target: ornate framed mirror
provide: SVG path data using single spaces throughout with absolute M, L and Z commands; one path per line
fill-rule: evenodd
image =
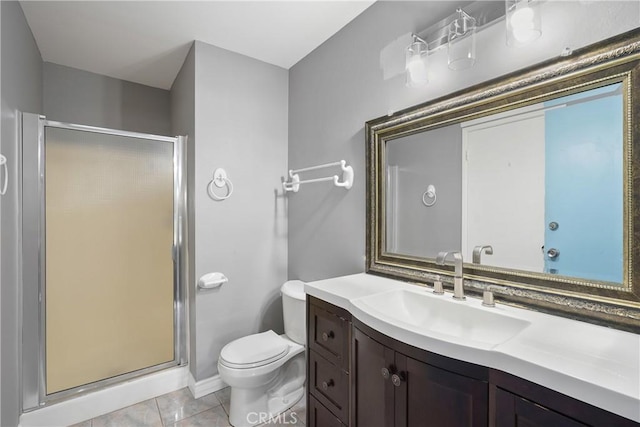
M 465 289 L 473 294 L 494 283 L 498 300 L 628 330 L 640 331 L 640 215 L 640 153 L 640 30 L 635 30 L 577 51 L 436 100 L 367 122 L 367 272 L 424 283 L 441 280 L 451 288 L 453 265 L 436 265 L 435 258 L 440 251 L 460 251 L 464 258 Z

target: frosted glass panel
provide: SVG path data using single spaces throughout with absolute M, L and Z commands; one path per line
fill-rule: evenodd
M 172 248 L 173 236 L 173 144 L 163 142 L 47 127 L 45 132 L 46 304 L 46 393 L 53 393 L 174 360 L 174 298 Z

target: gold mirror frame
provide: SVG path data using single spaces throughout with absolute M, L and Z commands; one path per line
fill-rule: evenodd
M 384 175 L 385 167 L 385 145 L 387 141 L 454 123 L 529 105 L 609 83 L 622 82 L 625 108 L 624 139 L 624 248 L 625 260 L 622 286 L 613 286 L 603 282 L 464 263 L 465 288 L 468 293 L 480 293 L 488 284 L 499 284 L 505 288 L 495 291 L 497 299 L 508 303 L 640 333 L 640 210 L 636 209 L 640 202 L 640 150 L 635 149 L 640 141 L 640 28 L 629 32 L 576 51 L 571 56 L 556 58 L 423 104 L 366 122 L 367 164 L 367 233 L 366 264 L 368 273 L 407 280 L 423 284 L 441 280 L 451 289 L 453 272 L 452 266 L 437 266 L 434 260 L 386 252 Z

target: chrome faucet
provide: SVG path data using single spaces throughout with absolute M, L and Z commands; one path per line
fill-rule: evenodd
M 465 300 L 463 284 L 463 258 L 461 252 L 457 251 L 452 251 L 448 252 L 439 252 L 436 258 L 436 263 L 439 265 L 444 265 L 447 257 L 452 254 L 454 260 L 455 273 L 454 278 L 454 293 L 453 298 L 459 300 Z
M 475 264 L 480 264 L 481 262 L 481 256 L 484 250 L 487 255 L 491 255 L 493 254 L 493 250 L 492 246 L 488 245 L 485 245 L 481 246 L 475 246 L 473 250 L 472 257 L 472 262 Z

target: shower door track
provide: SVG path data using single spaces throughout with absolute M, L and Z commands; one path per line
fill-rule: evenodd
M 186 136 L 172 137 L 47 120 L 43 115 L 22 113 L 22 192 L 22 287 L 21 296 L 23 312 L 22 323 L 23 345 L 21 349 L 22 393 L 22 412 L 27 412 L 147 375 L 187 364 L 186 287 L 187 236 L 186 231 L 186 195 L 185 152 Z M 45 304 L 46 287 L 45 278 L 45 160 L 45 131 L 46 127 L 126 137 L 173 144 L 173 239 L 172 256 L 173 260 L 174 354 L 173 360 L 48 394 L 46 392 L 46 327 Z M 25 287 L 37 282 L 37 302 L 28 295 Z M 25 343 L 31 343 L 31 349 L 35 349 L 37 339 L 37 366 L 33 357 L 25 352 Z M 27 328 L 29 315 L 38 317 L 37 328 Z M 33 215 L 24 214 L 28 207 L 38 212 Z M 37 147 L 28 145 L 37 135 Z M 37 271 L 32 265 L 38 265 Z M 38 313 L 33 313 L 35 306 Z

